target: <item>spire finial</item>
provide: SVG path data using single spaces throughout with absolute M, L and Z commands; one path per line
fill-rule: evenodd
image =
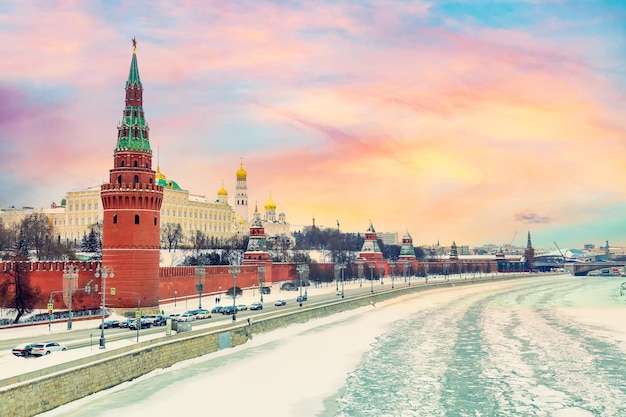
M 135 37 L 132 38 L 133 49 L 133 53 L 136 53 L 136 50 L 137 42 Z

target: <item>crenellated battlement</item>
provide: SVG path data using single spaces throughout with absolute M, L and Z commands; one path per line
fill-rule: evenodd
M 91 261 L 46 261 L 10 262 L 0 261 L 0 271 L 6 272 L 15 271 L 19 265 L 26 265 L 28 271 L 45 272 L 54 272 L 66 270 L 69 265 L 79 266 L 79 271 L 95 271 L 99 264 L 99 262 Z

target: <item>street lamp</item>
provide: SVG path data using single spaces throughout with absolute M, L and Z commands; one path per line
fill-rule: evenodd
M 258 266 L 258 279 L 259 283 L 260 301 L 262 304 L 263 300 L 263 286 L 265 270 L 265 265 L 262 264 Z
M 374 293 L 373 286 L 373 271 L 375 267 L 375 265 L 368 265 L 368 266 L 370 270 L 370 275 L 371 291 L 372 295 Z
M 174 293 L 175 306 L 176 308 L 177 294 L 177 290 L 175 290 Z
M 102 319 L 101 324 L 101 334 L 99 344 L 99 349 L 105 349 L 104 321 L 105 316 L 106 294 L 106 277 L 114 278 L 114 273 L 111 268 L 103 267 L 99 264 L 96 270 L 95 277 L 97 278 L 102 277 L 101 298 L 101 315 Z
M 69 309 L 69 313 L 67 325 L 67 330 L 71 330 L 72 328 L 73 309 L 72 308 L 72 294 L 74 290 L 74 284 L 73 280 L 78 278 L 78 274 L 79 270 L 78 266 L 71 264 L 65 266 L 63 270 L 64 274 L 63 275 L 64 280 L 69 280 L 68 290 L 69 294 L 69 303 L 68 305 Z
M 390 288 L 394 289 L 395 288 L 394 283 L 394 274 L 395 270 L 396 262 L 392 260 L 390 260 L 389 263 L 391 271 L 391 275 L 392 287 Z
M 337 263 L 339 264 L 335 264 L 334 268 L 336 273 L 335 275 L 336 277 L 335 279 L 337 283 L 336 288 L 337 293 L 338 291 L 339 275 L 341 278 L 342 289 L 341 294 L 342 298 L 344 298 L 344 274 L 343 272 L 347 264 L 343 263 Z
M 344 263 L 340 263 L 339 266 L 341 270 L 341 277 L 342 289 L 341 294 L 342 300 L 344 297 L 344 271 L 346 267 L 346 264 Z
M 196 284 L 196 289 L 198 292 L 199 298 L 199 302 L 198 309 L 202 308 L 201 300 L 203 288 L 205 273 L 206 275 L 205 268 L 202 266 L 198 266 L 195 271 L 195 275 L 198 276 L 198 284 Z
M 309 270 L 308 265 L 304 264 L 300 264 L 299 266 L 298 264 L 297 270 L 299 274 L 300 280 L 300 307 L 302 306 L 302 302 L 303 298 L 302 293 L 302 289 L 303 283 L 302 276 L 305 272 Z
M 236 285 L 236 280 L 237 276 L 241 271 L 241 269 L 236 265 L 231 265 L 233 266 L 229 267 L 228 272 L 232 274 L 233 280 L 233 304 L 232 321 L 236 321 L 236 314 L 237 310 L 236 303 L 237 290 Z
M 424 266 L 425 276 L 425 283 L 428 283 L 428 278 L 429 264 L 426 263 Z

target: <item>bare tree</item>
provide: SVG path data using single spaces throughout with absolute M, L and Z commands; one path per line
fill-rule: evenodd
M 176 249 L 182 240 L 183 235 L 182 232 L 182 228 L 180 224 L 166 223 L 161 228 L 161 241 L 166 244 L 169 252 L 173 249 Z
M 21 224 L 19 235 L 19 239 L 25 241 L 29 250 L 34 250 L 36 254 L 37 260 L 48 256 L 41 256 L 45 253 L 47 254 L 53 242 L 53 229 L 47 216 L 42 213 L 32 213 L 25 217 Z
M 5 307 L 14 309 L 17 313 L 14 323 L 17 323 L 24 314 L 29 312 L 33 309 L 40 297 L 40 289 L 31 287 L 28 248 L 27 244 L 23 239 L 19 239 L 15 248 L 15 252 L 8 259 L 13 262 L 14 267 L 12 270 L 6 271 L 0 283 L 0 300 L 4 301 Z

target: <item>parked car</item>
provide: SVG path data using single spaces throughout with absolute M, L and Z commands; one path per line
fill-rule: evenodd
M 244 311 L 248 309 L 247 305 L 243 304 L 239 304 L 236 306 L 238 311 Z
M 221 313 L 221 311 L 223 307 L 224 306 L 217 306 L 213 307 L 213 310 L 212 308 L 211 313 L 218 314 L 216 313 Z
M 183 322 L 189 322 L 195 320 L 195 316 L 193 313 L 189 312 L 184 312 L 178 319 L 178 321 Z
M 120 327 L 121 322 L 118 320 L 105 320 L 104 323 L 104 328 L 106 329 L 111 328 Z M 103 326 L 103 324 L 101 322 L 98 326 L 98 328 L 102 328 Z
M 195 310 L 195 318 L 196 320 L 201 319 L 206 319 L 211 318 L 211 314 L 208 310 L 204 309 L 199 309 Z
M 144 318 L 140 318 L 140 327 L 141 329 L 148 328 L 152 327 L 152 321 L 148 319 Z M 137 330 L 137 322 L 136 320 L 132 320 L 128 327 L 131 330 Z
M 34 345 L 30 348 L 30 355 L 37 356 L 44 356 L 56 351 L 66 351 L 67 347 L 60 344 L 56 342 L 47 342 L 43 343 L 38 343 Z
M 122 328 L 128 328 L 130 324 L 130 323 L 134 321 L 134 319 L 127 319 L 121 322 L 120 321 L 119 327 Z
M 308 298 L 306 294 L 302 295 L 299 295 L 296 300 L 298 302 L 308 301 L 307 300 Z
M 169 317 L 171 319 L 174 321 L 179 321 L 179 319 L 181 315 L 180 313 L 172 313 L 174 314 L 170 314 Z
M 262 310 L 263 308 L 263 304 L 259 302 L 255 302 L 250 304 L 250 310 Z
M 235 307 L 231 305 L 227 306 L 224 306 L 221 311 L 221 314 L 226 315 L 231 315 L 235 313 L 237 311 Z
M 21 344 L 13 348 L 12 351 L 13 355 L 20 357 L 30 356 L 30 349 L 36 344 L 34 343 L 24 343 L 26 344 Z
M 282 306 L 286 305 L 286 300 L 280 299 L 275 301 L 275 306 Z
M 291 282 L 286 282 L 281 285 L 281 290 L 286 291 L 298 291 L 299 287 L 294 284 Z

